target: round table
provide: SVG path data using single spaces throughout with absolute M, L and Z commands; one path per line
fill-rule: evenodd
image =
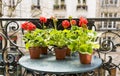
M 79 57 L 78 56 L 72 57 L 74 56 L 68 57 L 67 57 L 63 60 L 56 60 L 55 56 L 49 55 L 43 55 L 39 58 L 41 59 L 30 59 L 29 55 L 27 55 L 23 56 L 19 61 L 19 64 L 23 67 L 29 70 L 40 72 L 43 72 L 55 74 L 70 74 L 81 73 L 91 71 L 97 68 L 102 64 L 102 60 L 99 58 L 95 56 L 92 57 L 92 61 L 91 64 L 86 64 L 88 65 L 84 64 L 81 64 L 79 60 Z

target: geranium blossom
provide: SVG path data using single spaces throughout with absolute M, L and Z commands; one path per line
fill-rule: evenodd
M 21 28 L 25 30 L 32 31 L 36 29 L 36 27 L 33 23 L 29 22 L 26 22 L 22 24 L 21 27 Z
M 84 24 L 86 27 L 88 22 L 86 18 L 82 17 L 80 17 L 79 24 L 79 26 L 84 27 Z
M 47 18 L 41 16 L 40 19 L 41 24 L 42 23 L 46 23 L 47 22 Z
M 70 21 L 71 25 L 76 25 L 77 21 L 76 23 L 76 20 L 72 20 Z
M 28 23 L 28 27 L 27 28 L 28 31 L 32 31 L 36 29 L 36 27 L 33 23 L 29 22 L 31 23 Z
M 68 20 L 64 20 L 63 22 L 62 20 L 62 25 L 64 28 L 68 28 L 70 26 L 70 22 Z
M 27 30 L 27 26 L 28 22 L 26 22 L 22 24 L 21 27 L 22 29 Z

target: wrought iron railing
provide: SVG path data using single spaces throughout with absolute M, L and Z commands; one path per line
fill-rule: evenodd
M 1 46 L 0 47 L 1 56 L 0 69 L 4 70 L 3 71 L 3 75 L 8 76 L 6 75 L 17 76 L 21 76 L 21 70 L 23 70 L 19 67 L 18 63 L 19 58 L 24 55 L 24 49 L 25 51 L 24 44 L 24 43 L 22 39 L 22 34 L 23 36 L 24 32 L 21 28 L 20 26 L 21 24 L 22 23 L 26 21 L 30 21 L 34 23 L 35 24 L 37 28 L 42 28 L 41 25 L 41 24 L 37 18 L 0 18 L 0 45 L 3 45 Z M 106 57 L 106 54 L 112 51 L 118 51 L 116 50 L 120 45 L 120 41 L 119 41 L 120 36 L 119 32 L 120 26 L 120 18 L 88 18 L 89 23 L 88 24 L 88 28 L 90 29 L 94 29 L 100 33 L 102 32 L 98 38 L 98 40 L 101 46 L 100 49 L 97 49 L 98 54 L 100 57 L 100 53 L 104 53 Z M 110 75 L 111 73 L 110 69 L 113 67 L 118 68 L 119 68 L 120 71 L 119 65 L 117 65 L 112 63 L 112 59 L 110 56 L 110 60 L 107 62 L 108 61 L 103 61 L 103 67 L 106 71 L 107 69 Z M 46 22 L 47 28 L 52 28 L 53 26 L 53 22 L 49 18 L 47 24 Z M 59 29 L 63 29 L 62 25 L 61 27 L 61 22 L 66 19 L 59 19 L 57 25 L 58 25 L 57 27 L 58 31 Z M 74 19 L 78 21 L 80 19 Z M 16 70 L 19 68 L 19 71 Z M 18 73 L 19 72 L 19 75 Z

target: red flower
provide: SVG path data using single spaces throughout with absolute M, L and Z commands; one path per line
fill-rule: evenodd
M 27 30 L 27 26 L 28 22 L 26 22 L 22 24 L 21 27 L 22 29 Z
M 72 20 L 70 21 L 71 25 L 76 25 L 77 21 L 76 23 L 76 20 Z
M 62 25 L 64 28 L 68 28 L 70 25 L 69 21 L 68 20 L 64 20 L 63 22 L 62 20 Z
M 33 23 L 29 22 L 26 22 L 22 24 L 21 27 L 21 28 L 25 30 L 32 31 L 36 29 L 36 27 Z
M 28 25 L 27 28 L 28 31 L 32 31 L 36 29 L 36 26 L 32 23 L 30 22 L 26 25 Z
M 79 26 L 84 26 L 85 25 L 86 26 L 88 22 L 86 18 L 82 17 L 80 17 Z
M 40 22 L 42 23 L 46 23 L 47 21 L 48 20 L 44 17 L 40 17 Z

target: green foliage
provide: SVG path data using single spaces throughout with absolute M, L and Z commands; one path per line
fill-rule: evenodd
M 36 29 L 36 30 L 29 32 L 28 32 L 24 34 L 24 38 L 23 38 L 25 42 L 26 48 L 28 49 L 30 47 L 37 47 L 35 46 L 40 47 L 38 46 L 46 47 L 47 45 L 47 40 L 49 37 L 48 38 L 49 30 L 47 29 L 42 30 L 40 29 Z
M 60 30 L 52 29 L 52 30 L 49 35 L 50 40 L 49 38 L 48 43 L 48 45 L 53 46 L 60 48 L 67 46 L 67 43 L 66 38 L 64 32 Z
M 99 48 L 99 45 L 95 43 L 95 41 L 97 34 L 95 31 L 90 30 L 80 27 L 76 26 L 72 26 L 69 34 L 69 39 L 68 37 L 69 41 L 68 44 L 68 48 L 71 49 L 72 53 L 73 52 L 77 51 L 83 54 L 92 54 L 94 48 Z
M 33 31 L 25 33 L 24 38 L 25 43 L 26 41 L 26 48 L 40 46 L 44 47 L 49 46 L 54 46 L 59 48 L 68 47 L 73 52 L 77 51 L 84 54 L 92 54 L 94 48 L 99 48 L 99 45 L 95 43 L 95 41 L 97 34 L 95 31 L 90 30 L 80 27 L 76 26 L 72 26 L 70 30 L 64 29 L 64 30 L 48 29 L 37 29 Z

